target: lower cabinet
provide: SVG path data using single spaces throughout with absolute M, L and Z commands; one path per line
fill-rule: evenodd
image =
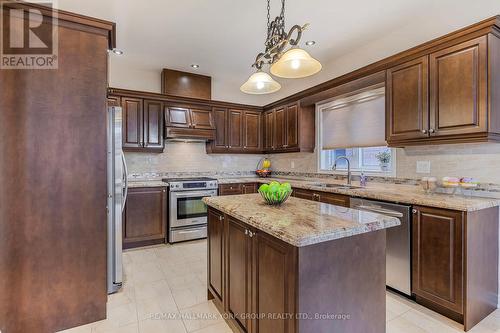
M 498 228 L 499 216 L 498 207 L 489 208 L 471 212 L 456 211 L 437 208 L 413 206 L 412 245 L 412 290 L 417 302 L 463 324 L 466 332 L 496 309 L 498 300 Z
M 161 243 L 165 242 L 167 214 L 167 192 L 165 187 L 152 187 L 150 188 L 129 188 L 127 199 L 123 215 L 123 248 L 130 248 Z
M 228 314 L 231 326 L 239 332 L 252 333 L 262 332 L 285 333 L 295 332 L 295 322 L 293 318 L 284 317 L 278 320 L 268 316 L 257 318 L 249 314 L 264 313 L 271 313 L 282 314 L 295 312 L 296 274 L 294 269 L 296 252 L 294 247 L 279 240 L 260 232 L 249 226 L 229 216 L 209 208 L 208 245 L 208 289 L 220 310 Z
M 222 302 L 224 294 L 223 295 L 224 279 L 223 273 L 224 257 L 224 215 L 216 210 L 209 210 L 208 215 L 208 233 L 209 237 L 207 238 L 208 248 L 208 286 L 211 291 L 213 296 L 217 298 L 219 302 Z
M 350 197 L 345 195 L 327 192 L 316 191 L 297 188 L 293 188 L 292 196 L 303 199 L 321 202 L 344 207 L 350 207 Z
M 413 217 L 413 293 L 417 296 L 462 315 L 463 311 L 463 239 L 464 235 L 463 228 L 463 213 L 459 212 L 425 207 L 415 207 Z
M 257 193 L 257 183 L 236 183 L 234 184 L 220 184 L 219 187 L 219 194 L 220 196 L 231 195 L 246 194 Z

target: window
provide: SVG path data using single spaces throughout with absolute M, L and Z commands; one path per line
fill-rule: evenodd
M 322 150 L 321 152 L 320 171 L 330 171 L 336 159 L 341 156 L 346 156 L 350 161 L 352 171 L 362 171 L 370 173 L 376 173 L 381 172 L 392 173 L 393 167 L 392 149 L 385 147 L 368 147 L 364 148 L 351 148 L 328 150 Z M 382 170 L 381 165 L 377 157 L 377 154 L 387 152 L 391 157 L 390 161 L 387 165 L 387 167 Z M 337 162 L 337 170 L 343 171 L 347 170 L 347 163 L 343 158 Z
M 336 159 L 341 156 L 346 156 L 350 162 L 351 170 L 355 172 L 380 173 L 393 176 L 395 169 L 395 151 L 390 148 L 386 147 L 385 134 L 385 90 L 383 86 L 374 86 L 335 99 L 326 103 L 318 105 L 317 110 L 318 132 L 317 143 L 320 150 L 318 158 L 318 168 L 320 172 L 332 171 L 332 167 Z M 347 162 L 343 160 L 338 160 L 336 171 L 347 171 Z M 378 157 L 385 154 L 387 162 L 382 164 Z

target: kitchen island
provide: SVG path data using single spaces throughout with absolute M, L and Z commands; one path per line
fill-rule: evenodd
M 205 203 L 209 206 L 208 231 L 208 296 L 225 315 L 228 322 L 235 332 L 283 333 L 316 332 L 352 332 L 375 333 L 385 332 L 385 229 L 399 225 L 400 221 L 396 218 L 292 197 L 280 207 L 273 207 L 265 204 L 259 194 L 240 195 L 204 198 Z

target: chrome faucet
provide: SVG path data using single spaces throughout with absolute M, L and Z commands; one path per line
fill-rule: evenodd
M 347 184 L 350 185 L 352 184 L 351 176 L 350 161 L 346 156 L 340 156 L 336 158 L 334 163 L 332 167 L 332 170 L 336 170 L 337 166 L 337 161 L 340 159 L 345 159 L 347 162 L 348 173 L 347 178 Z

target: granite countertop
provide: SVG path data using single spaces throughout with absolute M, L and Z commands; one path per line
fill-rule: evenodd
M 433 194 L 427 194 L 422 190 L 420 186 L 370 182 L 365 188 L 353 189 L 331 188 L 326 188 L 313 185 L 317 183 L 345 184 L 345 181 L 333 180 L 326 178 L 308 178 L 298 179 L 276 178 L 252 178 L 223 178 L 219 179 L 219 184 L 239 183 L 250 182 L 267 183 L 274 180 L 281 182 L 289 182 L 293 187 L 318 191 L 342 194 L 349 196 L 415 205 L 427 206 L 462 211 L 475 211 L 500 205 L 500 199 L 488 198 L 457 196 L 439 193 Z M 357 181 L 352 185 L 360 185 Z
M 164 182 L 160 180 L 130 180 L 129 178 L 128 184 L 128 188 L 132 188 L 149 187 L 168 187 L 168 183 Z
M 294 246 L 301 247 L 384 229 L 395 226 L 400 225 L 400 219 L 378 214 L 291 197 L 282 205 L 278 207 L 265 204 L 260 194 L 246 194 L 229 196 L 209 197 L 203 199 L 206 204 L 273 236 Z

